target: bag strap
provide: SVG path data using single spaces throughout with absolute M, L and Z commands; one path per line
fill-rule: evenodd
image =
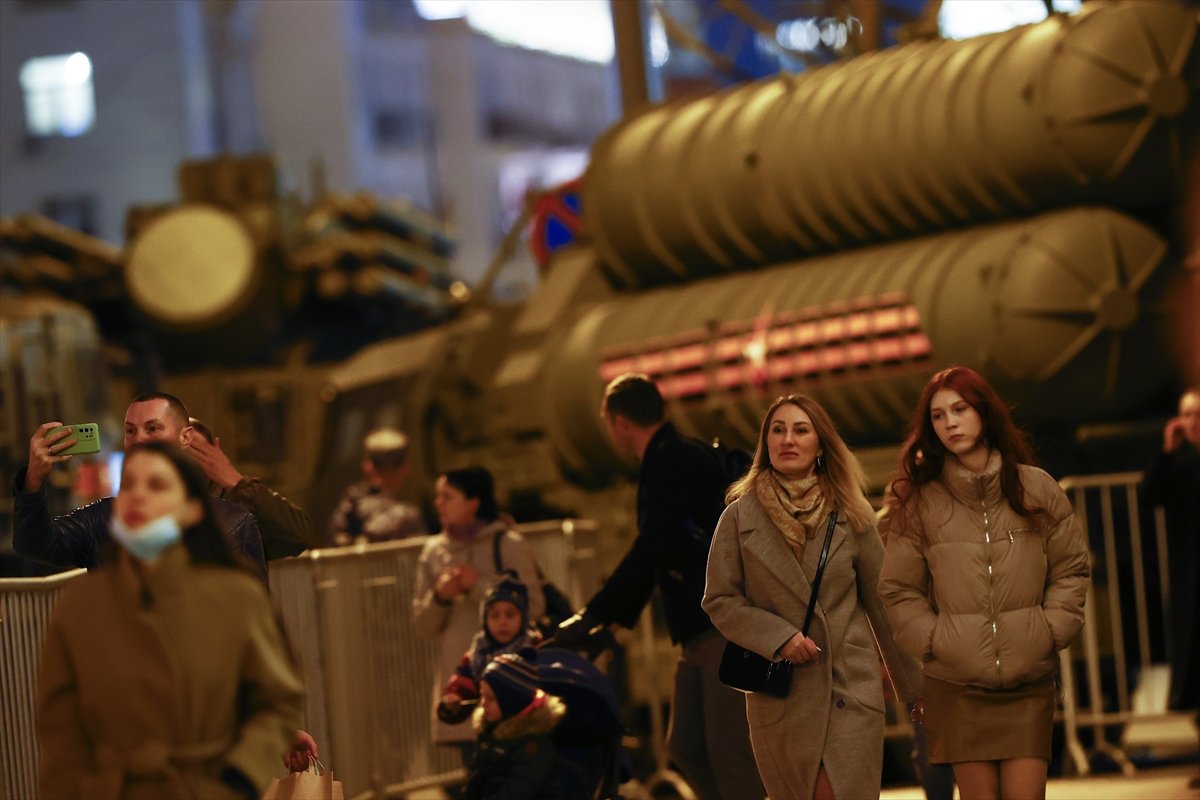
M 801 633 L 807 638 L 814 613 L 819 589 L 828 557 L 832 537 L 837 521 L 838 512 L 835 507 L 830 515 L 824 540 L 817 568 L 812 584 L 812 592 L 806 613 Z
M 500 575 L 504 573 L 503 563 L 501 555 L 501 539 L 507 534 L 507 530 L 502 530 L 493 535 L 493 560 L 496 574 Z M 534 561 L 534 568 L 537 579 L 543 584 L 546 582 L 541 569 L 535 558 Z
M 501 554 L 501 539 L 507 532 L 502 530 L 493 535 L 493 560 L 496 574 L 499 575 L 504 572 Z

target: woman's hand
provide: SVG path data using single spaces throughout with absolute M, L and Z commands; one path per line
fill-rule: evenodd
M 456 568 L 448 568 L 440 573 L 436 581 L 435 588 L 435 593 L 437 598 L 442 601 L 448 603 L 460 595 L 462 591 L 458 578 L 458 574 Z
M 474 567 L 469 564 L 462 564 L 455 568 L 458 573 L 458 579 L 463 593 L 467 593 L 475 586 L 479 579 L 479 573 Z
M 910 721 L 915 724 L 922 724 L 923 722 L 925 708 L 923 698 L 918 698 L 913 705 L 910 714 Z
M 435 587 L 435 593 L 442 602 L 448 603 L 471 590 L 479 580 L 479 572 L 468 563 L 447 568 L 438 577 Z
M 812 639 L 805 637 L 802 633 L 798 632 L 780 648 L 780 655 L 787 660 L 795 664 L 804 665 L 818 661 L 822 652 Z
M 304 772 L 308 767 L 311 759 L 320 758 L 316 742 L 310 734 L 302 730 L 297 730 L 291 746 L 283 756 L 283 764 L 292 772 Z

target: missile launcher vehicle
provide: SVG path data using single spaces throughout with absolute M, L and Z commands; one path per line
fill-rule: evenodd
M 449 240 L 440 228 L 353 198 L 305 212 L 279 200 L 263 165 L 242 165 L 241 179 L 218 181 L 197 167 L 185 179 L 185 203 L 146 211 L 133 227 L 122 265 L 132 319 L 151 335 L 163 389 L 179 395 L 215 429 L 236 464 L 309 507 L 319 525 L 358 470 L 362 435 L 377 425 L 397 425 L 411 436 L 414 499 L 426 499 L 439 471 L 471 462 L 492 468 L 503 500 L 519 518 L 587 515 L 627 534 L 633 530 L 630 470 L 613 452 L 598 414 L 602 386 L 621 371 L 641 371 L 661 382 L 671 419 L 686 433 L 752 447 L 762 411 L 778 393 L 809 392 L 827 407 L 879 486 L 887 477 L 918 391 L 933 370 L 968 363 L 993 381 L 1039 438 L 1044 456 L 1065 457 L 1081 426 L 1128 425 L 1164 412 L 1172 392 L 1196 376 L 1196 352 L 1171 350 L 1174 325 L 1196 326 L 1196 267 L 1200 183 L 1196 155 L 1200 54 L 1195 8 L 1176 2 L 1087 3 L 1080 13 L 971 40 L 920 42 L 649 109 L 622 121 L 597 141 L 582 187 L 582 236 L 553 255 L 541 283 L 526 301 L 504 304 L 470 292 L 444 269 Z

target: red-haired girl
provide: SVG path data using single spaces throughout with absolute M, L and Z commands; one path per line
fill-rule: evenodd
M 1057 651 L 1067 646 L 1080 630 L 1090 570 L 1086 539 L 1068 498 L 1050 475 L 1034 466 L 1031 450 L 996 391 L 975 371 L 958 365 L 937 373 L 925 386 L 912 420 L 911 433 L 902 455 L 880 588 L 898 644 L 924 662 L 924 698 L 913 714 L 923 714 L 931 763 L 951 763 L 963 798 L 1044 797 L 1056 695 Z

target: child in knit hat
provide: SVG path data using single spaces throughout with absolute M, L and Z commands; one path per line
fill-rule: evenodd
M 494 658 L 503 653 L 514 653 L 524 647 L 535 646 L 542 640 L 539 632 L 532 627 L 528 618 L 528 590 L 512 571 L 507 571 L 487 590 L 481 605 L 482 629 L 476 634 L 446 687 L 437 709 L 437 716 L 444 722 L 454 724 L 464 721 L 471 714 L 472 704 L 463 701 L 475 701 L 480 697 L 479 683 L 485 668 Z
M 473 718 L 478 736 L 470 777 L 464 795 L 465 800 L 501 797 L 517 800 L 562 800 L 564 789 L 563 777 L 556 768 L 556 751 L 551 735 L 567 711 L 561 698 L 546 694 L 540 687 L 535 665 L 537 654 L 530 646 L 517 653 L 504 653 L 497 656 L 484 670 L 480 686 L 482 701 Z

